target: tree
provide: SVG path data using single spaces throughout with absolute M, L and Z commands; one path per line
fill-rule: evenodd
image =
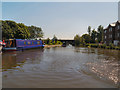
M 56 36 L 54 34 L 52 41 L 53 42 L 57 43 L 57 39 L 58 40 Z
M 91 35 L 91 26 L 88 26 L 88 33 L 90 37 Z
M 33 26 L 28 26 L 28 27 L 30 34 L 30 38 L 34 39 L 41 38 L 42 38 L 44 34 L 41 28 L 39 27 L 34 26 L 32 25 Z
M 101 26 L 98 26 L 97 33 L 97 39 L 99 43 L 103 41 L 103 26 L 99 25 Z
M 80 36 L 78 35 L 77 34 L 74 38 L 75 42 L 75 46 L 79 46 L 80 44 Z
M 41 28 L 37 27 L 35 27 L 35 37 L 38 38 L 42 38 L 43 37 L 43 33 Z
M 47 45 L 48 44 L 50 44 L 50 39 L 48 37 L 46 40 Z
M 97 39 L 97 31 L 94 30 L 96 29 L 93 29 L 91 35 L 91 42 L 94 43 L 95 43 L 96 37 Z
M 29 31 L 27 26 L 26 26 L 22 23 L 20 23 L 16 24 L 20 27 L 19 28 L 16 32 L 17 36 L 18 34 L 17 39 L 19 35 L 20 37 L 18 38 L 24 39 L 28 39 L 30 36 L 30 31 Z
M 2 21 L 2 38 L 7 39 L 11 39 L 9 38 L 14 39 L 24 39 L 35 38 L 39 38 L 43 37 L 43 32 L 41 28 L 33 26 L 27 26 L 22 23 L 17 23 L 13 21 L 8 20 L 4 21 L 0 20 Z
M 84 38 L 82 37 L 80 37 L 80 44 L 81 44 L 85 45 L 86 43 Z
M 35 26 L 31 25 L 33 26 L 28 26 L 28 29 L 30 33 L 30 37 L 28 38 L 32 39 L 35 39 L 36 38 L 35 35 Z
M 88 34 L 83 34 L 82 37 L 84 38 L 85 42 L 86 43 L 90 43 L 91 41 L 91 36 Z
M 6 39 L 13 38 L 14 38 L 14 34 L 11 28 L 7 23 L 6 21 L 2 21 L 2 38 Z

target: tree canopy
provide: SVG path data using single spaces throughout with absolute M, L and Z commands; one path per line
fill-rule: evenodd
M 88 26 L 88 34 L 83 34 L 82 36 L 76 35 L 74 38 L 76 47 L 77 46 L 79 46 L 81 44 L 85 45 L 83 44 L 88 43 L 101 43 L 103 40 L 103 26 L 101 25 L 99 25 L 96 31 L 95 29 L 91 30 L 91 26 Z
M 97 31 L 97 35 L 98 41 L 99 43 L 103 41 L 103 26 L 99 25 L 101 26 L 98 26 Z
M 41 28 L 40 27 L 32 26 L 27 26 L 22 23 L 17 23 L 14 21 L 7 20 L 5 21 L 1 21 L 2 23 L 2 38 L 7 39 L 31 39 L 42 38 L 43 36 L 43 32 Z

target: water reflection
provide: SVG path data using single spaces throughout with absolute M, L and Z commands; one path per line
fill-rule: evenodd
M 30 63 L 34 64 L 35 63 L 39 63 L 39 62 L 42 58 L 42 56 L 44 49 L 40 49 L 42 50 L 35 50 L 37 51 L 31 50 L 27 50 L 23 52 L 22 51 L 8 52 L 3 53 L 2 58 L 2 70 L 4 71 L 11 70 L 9 69 L 14 70 L 16 68 L 17 70 L 19 66 L 19 68 L 23 66 L 21 65 L 25 65 L 24 64 L 27 60 L 28 65 Z
M 87 63 L 86 64 L 91 72 L 95 73 L 98 77 L 110 80 L 114 82 L 115 84 L 119 84 L 120 80 L 119 79 L 119 74 L 120 62 L 120 58 L 119 54 L 120 56 L 120 51 L 113 50 L 109 50 L 97 49 L 97 53 L 96 51 L 97 56 L 93 59 L 95 60 L 90 61 Z
M 3 87 L 23 87 L 32 88 L 36 87 L 40 88 L 44 87 L 53 88 L 68 88 L 70 87 L 75 88 L 73 87 L 84 88 L 86 87 L 91 88 L 103 88 L 107 87 L 108 88 L 112 88 L 118 86 L 119 79 L 118 74 L 120 66 L 120 51 L 114 50 L 108 50 L 92 48 L 76 47 L 53 47 L 53 48 L 26 50 L 22 52 L 7 52 L 3 53 L 2 57 L 3 75 Z M 15 83 L 18 82 L 20 83 Z

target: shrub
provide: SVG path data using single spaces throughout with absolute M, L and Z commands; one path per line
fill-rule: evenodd
M 106 46 L 106 49 L 110 49 L 110 46 Z
M 116 50 L 120 50 L 120 47 L 116 46 L 115 48 Z

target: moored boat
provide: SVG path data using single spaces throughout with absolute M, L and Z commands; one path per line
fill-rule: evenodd
M 28 49 L 33 48 L 44 47 L 42 40 L 30 40 L 16 39 L 10 39 L 5 41 L 6 43 L 5 47 L 3 47 L 3 50 L 6 51 L 14 51 Z

